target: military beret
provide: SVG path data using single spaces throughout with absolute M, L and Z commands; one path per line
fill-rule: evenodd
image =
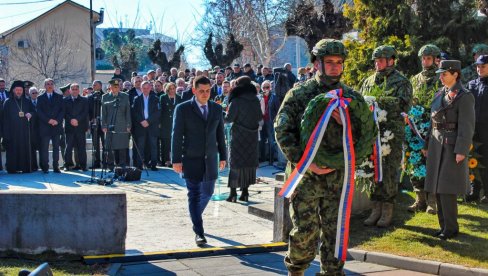
M 232 67 L 228 66 L 224 69 L 228 70 L 232 70 Z
M 26 80 L 24 82 L 24 87 L 30 87 L 34 85 L 34 83 L 32 81 Z
M 238 63 L 236 63 L 232 66 L 236 67 L 240 67 L 240 64 Z
M 439 69 L 435 72 L 437 73 L 441 73 L 450 70 L 461 70 L 461 62 L 458 60 L 442 60 L 440 64 Z
M 480 55 L 476 61 L 475 64 L 479 65 L 484 64 L 488 64 L 488 55 Z
M 244 66 L 245 68 L 250 67 L 251 67 L 251 64 L 249 63 L 248 63 L 244 64 Z
M 111 85 L 117 85 L 117 86 L 121 84 L 122 82 L 120 79 L 116 78 L 112 79 L 109 81 L 110 86 Z
M 69 83 L 64 86 L 60 87 L 61 92 L 64 92 L 62 93 L 66 92 L 66 90 L 70 89 L 71 83 Z

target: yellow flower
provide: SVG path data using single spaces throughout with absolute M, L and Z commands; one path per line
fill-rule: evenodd
M 405 154 L 408 158 L 410 156 L 410 152 L 406 152 Z
M 478 161 L 474 158 L 470 158 L 469 161 L 469 166 L 468 164 L 469 168 L 471 168 L 472 169 L 477 167 L 478 163 Z
M 475 176 L 472 174 L 471 175 L 470 173 L 469 178 L 472 183 L 475 179 Z

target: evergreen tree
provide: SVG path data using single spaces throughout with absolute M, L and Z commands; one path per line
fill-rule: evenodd
M 350 21 L 345 18 L 342 14 L 342 12 L 336 12 L 334 6 L 330 0 L 323 0 L 321 5 L 317 6 L 313 0 L 307 0 L 303 1 L 298 1 L 297 5 L 292 9 L 285 23 L 286 32 L 288 36 L 298 36 L 304 39 L 307 43 L 309 50 L 312 50 L 313 46 L 320 40 L 324 38 L 330 38 L 341 39 L 343 34 L 351 29 Z

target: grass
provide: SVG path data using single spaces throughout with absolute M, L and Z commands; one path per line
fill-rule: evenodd
M 108 265 L 97 265 L 89 266 L 84 264 L 80 261 L 58 261 L 48 260 L 49 264 L 55 276 L 62 275 L 105 275 L 108 269 Z M 20 270 L 27 269 L 31 271 L 41 264 L 46 261 L 42 257 L 37 260 L 31 260 L 11 258 L 0 258 L 0 276 L 16 276 Z
M 391 227 L 387 229 L 382 229 L 375 227 L 364 227 L 361 222 L 370 214 L 366 213 L 351 218 L 351 224 L 350 247 L 362 250 L 389 253 L 396 255 L 443 262 L 471 267 L 488 268 L 488 206 L 477 204 L 458 204 L 458 220 L 460 227 L 460 233 L 456 238 L 444 241 L 431 236 L 439 227 L 437 216 L 428 214 L 424 212 L 412 214 L 406 211 L 407 206 L 414 202 L 414 194 L 410 192 L 403 192 L 398 195 L 394 213 L 394 220 Z

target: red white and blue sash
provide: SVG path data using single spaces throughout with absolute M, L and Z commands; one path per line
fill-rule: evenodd
M 420 140 L 425 143 L 425 139 L 422 136 L 418 130 L 418 129 L 415 124 L 411 121 L 408 115 L 404 112 L 401 113 L 401 114 L 404 118 L 406 122 L 407 123 L 414 134 L 419 137 Z
M 288 179 L 278 195 L 290 198 L 303 176 L 306 172 L 313 160 L 319 148 L 332 113 L 335 109 L 339 110 L 340 115 L 343 128 L 343 145 L 345 168 L 344 182 L 340 202 L 338 216 L 335 252 L 334 256 L 344 261 L 346 260 L 349 234 L 349 226 L 352 202 L 354 191 L 355 165 L 355 154 L 352 133 L 352 126 L 348 107 L 351 100 L 350 98 L 344 98 L 342 89 L 338 89 L 327 92 L 326 97 L 331 99 L 329 103 L 314 129 L 308 141 L 303 154 L 295 169 L 290 175 Z
M 374 179 L 376 183 L 382 182 L 383 175 L 382 162 L 381 140 L 381 136 L 378 118 L 378 113 L 379 109 L 378 104 L 375 100 L 370 108 L 371 108 L 373 115 L 375 124 L 377 128 L 378 132 L 378 134 L 375 140 L 373 148 L 373 153 L 374 175 Z

